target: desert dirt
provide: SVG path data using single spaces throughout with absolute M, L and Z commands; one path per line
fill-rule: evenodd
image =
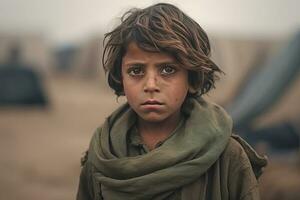
M 75 199 L 76 192 L 78 184 L 80 169 L 80 159 L 84 152 L 88 147 L 89 141 L 95 129 L 102 124 L 106 116 L 115 108 L 121 104 L 116 102 L 116 98 L 109 89 L 102 87 L 102 83 L 86 79 L 70 77 L 48 78 L 45 82 L 45 86 L 50 102 L 49 108 L 27 107 L 10 107 L 0 108 L 0 199 L 5 200 L 13 200 L 17 199 L 28 200 L 62 200 Z

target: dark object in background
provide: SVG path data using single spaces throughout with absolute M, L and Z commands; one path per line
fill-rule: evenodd
M 278 124 L 271 126 L 255 130 L 247 129 L 243 131 L 240 131 L 240 135 L 242 135 L 250 144 L 254 146 L 258 143 L 264 142 L 268 144 L 269 150 L 274 153 L 281 153 L 294 150 L 300 148 L 300 136 L 299 134 L 293 125 L 289 123 L 281 123 L 283 124 Z
M 78 53 L 78 49 L 74 46 L 65 46 L 61 47 L 54 53 L 57 61 L 57 69 L 61 72 L 68 72 L 73 69 L 72 68 L 74 64 L 74 59 L 77 53 Z
M 43 90 L 42 85 L 40 78 L 37 73 L 33 71 L 33 69 L 21 64 L 20 60 L 20 53 L 18 47 L 12 48 L 8 62 L 0 66 L 0 106 L 15 105 L 32 105 L 47 106 L 48 102 Z

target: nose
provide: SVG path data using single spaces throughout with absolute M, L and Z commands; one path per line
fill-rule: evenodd
M 144 92 L 158 92 L 160 91 L 158 83 L 158 77 L 154 74 L 149 74 L 145 77 Z

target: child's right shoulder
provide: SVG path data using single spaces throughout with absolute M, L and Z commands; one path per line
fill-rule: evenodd
M 100 142 L 100 138 L 103 126 L 104 125 L 102 125 L 97 128 L 96 129 L 93 134 L 90 140 L 90 143 L 88 149 L 84 152 L 82 157 L 81 158 L 81 166 L 84 166 L 89 159 L 90 161 L 90 152 L 92 151 L 93 147 L 95 144 Z

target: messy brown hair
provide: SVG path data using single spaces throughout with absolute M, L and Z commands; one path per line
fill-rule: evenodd
M 104 51 L 102 59 L 103 66 L 108 75 L 108 84 L 115 92 L 116 96 L 124 95 L 121 71 L 122 63 L 122 59 L 126 52 L 126 48 L 130 42 L 136 42 L 140 49 L 152 52 L 163 52 L 172 55 L 182 67 L 188 70 L 188 78 L 190 87 L 194 89 L 189 91 L 189 95 L 201 95 L 206 93 L 211 89 L 215 87 L 215 80 L 218 78 L 217 73 L 221 72 L 220 68 L 210 59 L 210 45 L 208 37 L 204 30 L 192 19 L 175 6 L 170 4 L 163 3 L 159 3 L 143 9 L 131 9 L 124 14 L 121 19 L 121 24 L 112 31 L 106 34 L 104 40 Z

